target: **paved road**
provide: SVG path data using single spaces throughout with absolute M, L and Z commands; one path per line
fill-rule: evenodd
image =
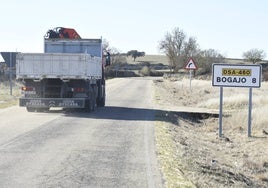
M 58 110 L 48 113 L 28 113 L 24 108 L 16 107 L 0 110 L 0 187 L 140 187 L 163 187 L 161 178 L 155 154 L 154 141 L 154 114 L 152 98 L 152 82 L 150 79 L 134 78 L 127 78 L 125 79 L 115 79 L 107 81 L 107 104 L 105 108 L 99 108 L 94 112 L 90 113 L 82 112 L 66 112 Z

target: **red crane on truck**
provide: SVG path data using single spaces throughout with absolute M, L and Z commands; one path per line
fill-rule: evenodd
M 81 39 L 80 35 L 76 32 L 76 30 L 72 28 L 57 27 L 51 30 L 48 30 L 48 31 L 45 36 L 46 39 L 60 38 L 62 39 L 66 38 L 67 39 Z

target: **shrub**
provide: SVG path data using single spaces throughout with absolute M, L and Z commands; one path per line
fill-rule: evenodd
M 264 81 L 268 81 L 268 69 L 264 70 L 263 71 L 263 79 Z
M 157 71 L 153 69 L 151 69 L 150 74 L 150 76 L 161 77 L 165 74 L 164 73 L 160 71 Z
M 151 71 L 149 67 L 148 66 L 144 66 L 139 72 L 142 76 L 150 76 L 150 71 Z

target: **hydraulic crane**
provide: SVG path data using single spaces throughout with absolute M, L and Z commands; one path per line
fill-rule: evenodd
M 77 33 L 75 29 L 69 28 L 59 27 L 57 27 L 51 30 L 48 30 L 48 31 L 45 36 L 46 39 L 60 38 L 73 39 L 81 39 L 80 35 Z

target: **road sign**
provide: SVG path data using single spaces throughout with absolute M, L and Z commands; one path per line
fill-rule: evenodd
M 8 67 L 15 67 L 16 63 L 16 56 L 17 52 L 0 52 L 0 53 L 5 61 L 5 63 L 6 63 Z
M 224 64 L 213 64 L 213 73 L 212 84 L 213 86 L 234 87 L 240 87 L 259 88 L 261 85 L 261 65 L 244 65 Z
M 188 70 L 196 70 L 197 69 L 197 65 L 196 64 L 192 58 L 190 58 L 184 68 Z

